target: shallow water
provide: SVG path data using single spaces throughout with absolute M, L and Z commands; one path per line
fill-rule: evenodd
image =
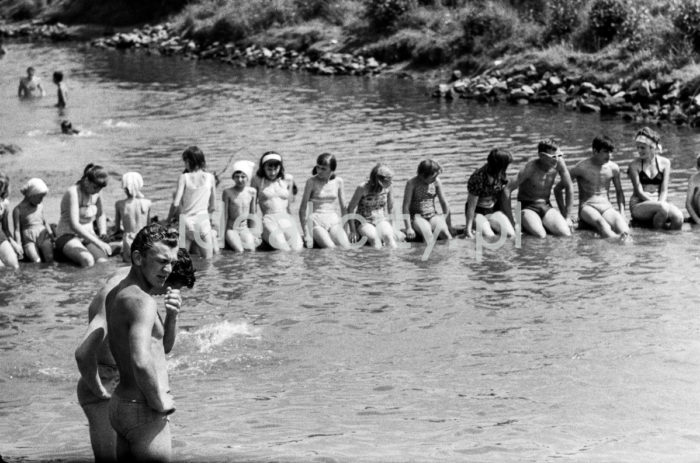
M 700 324 L 694 310 L 699 275 L 700 235 L 687 226 L 682 232 L 661 233 L 635 229 L 632 243 L 608 242 L 582 231 L 570 239 L 524 239 L 519 249 L 512 243 L 477 260 L 473 241 L 458 240 L 437 247 L 424 262 L 423 247 L 395 250 L 264 252 L 239 256 L 227 252 L 208 263 L 199 261 L 197 287 L 186 292 L 179 337 L 170 359 L 171 384 L 179 407 L 171 422 L 177 460 L 362 462 L 411 461 L 695 461 L 700 447 L 699 412 Z M 25 151 L 19 156 L 0 158 L 0 168 L 12 177 L 11 203 L 19 201 L 18 186 L 30 176 L 42 176 L 53 190 L 46 202 L 49 221 L 57 221 L 60 194 L 79 177 L 86 162 L 101 162 L 114 176 L 102 198 L 110 207 L 121 196 L 118 177 L 129 169 L 141 171 L 158 215 L 164 216 L 181 167 L 180 152 L 191 143 L 203 147 L 212 170 L 222 169 L 230 155 L 253 160 L 271 148 L 283 153 L 287 168 L 302 186 L 321 151 L 335 152 L 348 197 L 378 159 L 395 168 L 395 194 L 399 205 L 403 187 L 421 159 L 432 156 L 444 166 L 443 180 L 453 211 L 463 211 L 467 176 L 483 163 L 489 148 L 506 145 L 516 153 L 512 174 L 533 154 L 537 139 L 552 135 L 562 139 L 569 166 L 586 155 L 592 137 L 603 130 L 622 144 L 615 157 L 624 170 L 634 154 L 631 140 L 637 126 L 547 107 L 484 106 L 462 101 L 448 103 L 432 100 L 420 85 L 391 79 L 332 78 L 89 49 L 11 44 L 0 73 L 0 142 L 19 144 Z M 6 458 L 91 460 L 87 425 L 74 393 L 78 376 L 72 353 L 86 327 L 87 305 L 101 282 L 120 265 L 117 261 L 91 269 L 39 266 L 0 272 L 0 454 Z M 674 164 L 669 200 L 681 207 L 700 138 L 691 128 L 662 127 L 664 145 Z M 29 104 L 15 99 L 17 80 L 29 64 L 38 67 L 49 97 Z M 58 115 L 50 75 L 55 68 L 66 71 L 70 107 Z M 65 117 L 84 132 L 78 137 L 59 136 L 57 123 Z M 622 180 L 629 197 L 630 182 Z

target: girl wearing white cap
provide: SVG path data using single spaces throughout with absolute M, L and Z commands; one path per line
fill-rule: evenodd
M 223 211 L 225 227 L 225 244 L 237 252 L 241 252 L 245 250 L 254 251 L 257 245 L 256 238 L 249 228 L 249 224 L 259 229 L 256 214 L 256 203 L 257 195 L 256 190 L 247 185 L 252 177 L 255 163 L 243 160 L 234 163 L 232 177 L 235 185 L 223 191 L 222 198 L 224 205 Z
M 257 172 L 253 180 L 253 186 L 257 192 L 258 201 L 263 217 L 262 239 L 275 249 L 297 251 L 303 249 L 303 242 L 298 227 L 291 214 L 290 206 L 293 199 L 293 179 L 291 175 L 285 173 L 282 158 L 279 154 L 270 150 L 262 155 Z
M 639 156 L 631 162 L 628 168 L 628 175 L 633 185 L 633 194 L 630 200 L 630 212 L 633 219 L 639 224 L 650 226 L 657 229 L 680 229 L 683 222 L 683 215 L 679 208 L 667 202 L 668 187 L 671 169 L 671 164 L 669 159 L 660 155 L 661 149 L 659 142 L 660 138 L 658 134 L 647 126 L 638 131 L 635 137 L 635 142 Z
M 122 241 L 122 257 L 124 262 L 131 263 L 131 253 L 130 246 L 139 230 L 140 230 L 150 222 L 150 217 L 151 201 L 145 198 L 141 191 L 143 187 L 143 180 L 141 175 L 136 172 L 127 172 L 122 177 L 122 187 L 128 198 L 118 200 L 115 204 L 115 228 L 123 232 Z
M 50 228 L 44 218 L 42 201 L 48 192 L 48 188 L 44 181 L 38 178 L 32 178 L 19 190 L 24 196 L 23 200 L 14 208 L 13 213 L 14 232 L 15 240 L 22 243 L 25 259 L 31 262 L 38 263 L 43 261 L 48 262 L 53 262 L 53 244 L 54 238 Z
M 365 219 L 358 224 L 355 220 L 350 220 L 351 238 L 353 242 L 357 241 L 360 235 L 366 237 L 370 245 L 378 249 L 384 245 L 393 248 L 397 247 L 395 232 L 390 219 L 393 212 L 392 180 L 393 176 L 392 170 L 384 164 L 378 163 L 372 168 L 368 181 L 364 182 L 357 187 L 348 207 L 348 213 L 357 213 Z

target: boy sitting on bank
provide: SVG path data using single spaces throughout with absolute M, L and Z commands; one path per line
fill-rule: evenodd
M 603 238 L 610 238 L 625 237 L 629 235 L 629 229 L 625 215 L 625 205 L 624 194 L 621 184 L 619 166 L 610 160 L 611 154 L 615 149 L 612 140 L 605 136 L 597 136 L 592 143 L 592 153 L 590 157 L 579 162 L 570 171 L 571 180 L 578 182 L 579 196 L 579 219 L 581 223 L 592 227 L 600 233 Z M 616 199 L 616 208 L 611 204 L 609 198 L 611 180 L 615 187 Z M 555 188 L 555 196 L 564 186 L 561 181 Z
M 548 233 L 557 236 L 571 236 L 572 221 L 569 217 L 573 198 L 573 187 L 569 173 L 558 145 L 553 139 L 549 138 L 538 142 L 538 158 L 529 161 L 519 172 L 516 179 L 510 181 L 508 186 L 509 194 L 515 189 L 519 189 L 517 199 L 521 203 L 522 213 L 522 227 L 527 233 L 543 239 Z M 565 204 L 557 195 L 557 203 L 560 211 L 553 207 L 550 201 L 551 193 L 557 176 L 561 177 L 560 182 L 566 190 Z

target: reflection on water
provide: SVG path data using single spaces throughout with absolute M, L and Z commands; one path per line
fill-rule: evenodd
M 698 281 L 698 234 L 688 229 L 674 234 L 635 230 L 632 243 L 607 242 L 582 231 L 570 239 L 524 239 L 520 248 L 509 242 L 500 250 L 486 250 L 478 262 L 473 241 L 459 239 L 436 247 L 427 261 L 420 260 L 425 249 L 278 252 L 235 255 L 227 252 L 210 262 L 199 262 L 197 287 L 184 293 L 179 338 L 168 365 L 178 408 L 173 420 L 174 450 L 180 460 L 258 461 L 539 461 L 557 459 L 584 461 L 657 461 L 676 455 L 685 461 L 698 452 L 699 323 L 692 308 Z M 634 154 L 631 141 L 636 126 L 551 108 L 492 106 L 431 100 L 424 88 L 398 80 L 326 77 L 77 48 L 13 45 L 3 64 L 0 141 L 20 144 L 25 153 L 0 159 L 0 168 L 12 177 L 11 202 L 18 201 L 18 185 L 31 176 L 44 177 L 51 189 L 46 210 L 49 221 L 57 221 L 60 194 L 79 177 L 86 162 L 101 162 L 112 175 L 103 199 L 108 206 L 121 196 L 119 176 L 134 169 L 144 175 L 146 196 L 155 200 L 155 214 L 165 216 L 181 165 L 180 154 L 191 143 L 204 148 L 210 169 L 221 170 L 231 155 L 256 161 L 264 150 L 278 150 L 300 185 L 308 177 L 319 152 L 335 152 L 348 196 L 378 160 L 396 169 L 395 194 L 399 205 L 404 184 L 425 156 L 440 160 L 448 200 L 461 223 L 468 175 L 483 162 L 491 147 L 507 146 L 516 154 L 511 174 L 532 155 L 538 138 L 553 135 L 562 139 L 569 166 L 587 155 L 592 137 L 603 131 L 621 143 L 614 156 L 624 170 Z M 65 267 L 30 266 L 0 275 L 0 451 L 7 458 L 91 460 L 86 424 L 73 392 L 77 376 L 72 353 L 86 326 L 86 307 L 101 282 L 121 264 L 114 262 L 88 270 Z M 662 127 L 664 145 L 674 164 L 669 199 L 681 207 L 700 138 L 689 128 Z M 43 101 L 19 102 L 14 98 L 17 80 L 32 63 L 47 84 L 54 68 L 66 71 L 71 100 L 64 116 L 57 114 L 51 90 Z M 89 136 L 58 136 L 58 124 L 65 116 Z

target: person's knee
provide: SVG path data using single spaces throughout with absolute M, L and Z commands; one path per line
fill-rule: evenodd
M 88 252 L 80 252 L 76 257 L 75 262 L 81 267 L 91 267 L 95 265 L 95 260 L 92 254 Z

